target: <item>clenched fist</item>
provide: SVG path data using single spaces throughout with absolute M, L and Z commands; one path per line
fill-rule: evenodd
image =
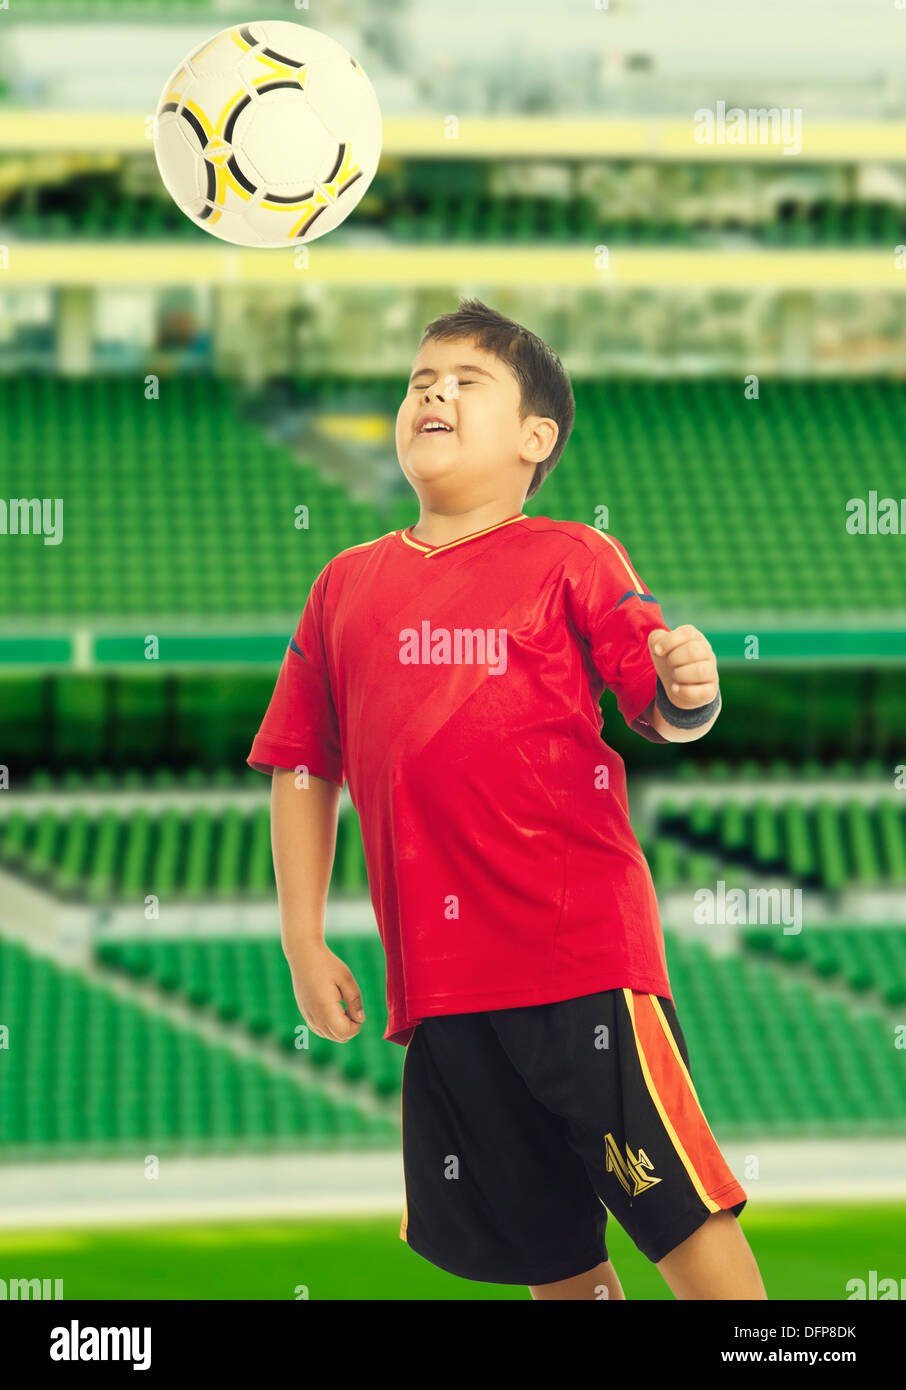
M 688 624 L 684 624 L 671 631 L 664 629 L 656 630 L 649 634 L 649 649 L 655 668 L 670 702 L 682 709 L 694 709 L 708 704 L 717 697 L 719 688 L 716 658 L 708 641 L 698 629 Z

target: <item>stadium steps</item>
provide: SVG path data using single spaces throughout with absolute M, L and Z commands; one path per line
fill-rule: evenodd
M 88 381 L 24 376 L 0 379 L 0 413 L 4 420 L 4 447 L 0 461 L 0 497 L 17 497 L 25 475 L 36 497 L 66 497 L 65 545 L 10 545 L 0 579 L 0 608 L 20 618 L 155 614 L 155 621 L 185 613 L 234 619 L 240 615 L 300 613 L 312 581 L 337 551 L 379 535 L 385 530 L 372 504 L 351 500 L 339 484 L 324 480 L 313 463 L 299 463 L 288 449 L 241 415 L 234 386 L 224 380 L 189 378 L 164 382 L 159 400 L 147 400 L 130 379 L 96 377 Z M 309 529 L 295 528 L 300 501 L 309 508 Z
M 822 984 L 788 978 L 788 973 L 738 953 L 719 958 L 700 942 L 686 942 L 665 931 L 669 969 L 677 1008 L 690 1051 L 695 1082 L 708 1117 L 730 1137 L 756 1131 L 773 1137 L 854 1134 L 863 1124 L 876 1133 L 906 1131 L 906 1088 L 903 1084 L 903 1058 L 891 1048 L 893 1022 L 882 1007 L 865 1009 L 834 991 L 829 998 Z M 199 943 L 195 941 L 161 954 L 149 943 L 135 943 L 104 957 L 123 968 L 153 975 L 159 985 L 182 990 L 201 1008 L 219 1008 L 226 998 L 231 1012 L 236 1008 L 235 971 L 245 955 L 242 943 Z M 365 1030 L 341 1048 L 344 1075 L 370 1076 L 388 1096 L 398 1092 L 403 1052 Z M 377 939 L 335 938 L 330 944 L 349 965 L 362 988 L 368 1016 L 375 1019 L 383 989 L 383 954 Z M 275 1020 L 285 1015 L 284 1031 L 295 1023 L 285 966 L 274 970 L 269 1005 L 260 962 L 257 986 L 250 970 L 248 989 L 256 993 L 238 1009 L 246 1029 L 264 1028 L 267 1013 Z M 314 1064 L 340 1063 L 336 1045 L 313 1038 Z M 390 1064 L 380 1077 L 375 1068 L 387 1055 Z M 836 1030 L 848 1032 L 846 1049 L 838 1043 Z
M 906 888 L 906 803 L 891 793 L 872 802 L 851 795 L 840 801 L 821 795 L 811 802 L 792 794 L 777 802 L 760 795 L 748 801 L 731 794 L 720 800 L 700 797 L 683 806 L 664 799 L 659 805 L 655 833 L 655 863 L 659 863 L 657 848 L 662 836 L 697 853 L 707 851 L 750 873 L 783 875 L 803 885 L 834 895 L 847 887 L 861 890 Z
M 279 1142 L 350 1146 L 380 1142 L 394 1133 L 403 1050 L 381 1040 L 383 957 L 377 939 L 333 937 L 330 944 L 350 964 L 362 989 L 370 1025 L 347 1045 L 314 1038 L 305 1063 L 318 1081 L 301 1083 L 288 1054 L 289 1031 L 300 1023 L 276 941 L 267 951 L 249 951 L 248 941 L 159 943 L 98 948 L 109 964 L 78 972 L 27 951 L 21 942 L 0 938 L 0 1012 L 20 1046 L 0 1055 L 0 1139 L 9 1158 L 64 1146 L 68 1152 L 123 1153 L 150 1138 L 193 1152 Z M 906 1129 L 905 1055 L 894 1047 L 896 1009 L 854 997 L 835 982 L 793 974 L 788 965 L 738 952 L 718 956 L 702 942 L 684 941 L 670 931 L 664 933 L 673 994 L 690 1053 L 693 1080 L 710 1122 L 720 1135 L 792 1138 L 901 1133 Z M 245 1095 L 247 1107 L 266 1106 L 265 1121 L 244 1121 L 237 1097 Z M 318 1092 L 307 1110 L 295 1094 L 312 1084 Z M 202 1127 L 212 1115 L 220 1128 L 211 1140 Z M 276 1057 L 282 1035 L 285 1061 Z M 336 1119 L 330 1106 L 346 1107 Z
M 470 187 L 451 188 L 450 162 L 407 161 L 408 188 L 383 187 L 380 173 L 355 217 L 356 232 L 385 233 L 393 242 L 411 244 L 571 244 L 622 246 L 705 246 L 726 243 L 771 247 L 865 247 L 894 245 L 906 239 L 906 219 L 901 208 L 881 200 L 840 200 L 828 196 L 788 198 L 767 217 L 760 213 L 761 198 L 753 192 L 747 210 L 739 199 L 731 212 L 721 213 L 716 199 L 698 198 L 692 206 L 679 194 L 679 205 L 669 217 L 654 212 L 638 194 L 628 199 L 615 187 L 602 214 L 591 197 L 578 192 L 566 199 L 536 194 L 484 191 L 485 170 L 463 160 L 459 178 Z M 75 178 L 24 187 L 8 196 L 3 217 L 9 235 L 26 240 L 189 240 L 198 235 L 194 225 L 163 192 L 141 193 L 125 190 L 117 173 L 82 172 Z M 174 13 L 192 6 L 185 0 L 172 0 L 156 7 Z M 60 0 L 35 0 L 35 8 L 57 8 Z M 348 240 L 351 229 L 341 227 L 335 234 L 339 243 Z M 680 173 L 700 180 L 703 172 L 687 168 Z M 130 6 L 140 12 L 151 4 L 130 0 Z
M 154 939 L 99 943 L 95 957 L 100 966 L 133 978 L 147 980 L 158 995 L 181 998 L 197 1013 L 230 1028 L 239 1027 L 246 1035 L 266 1040 L 293 1056 L 299 1027 L 305 1025 L 294 998 L 290 973 L 279 938 L 245 939 L 236 935 L 160 941 Z M 375 937 L 328 935 L 328 944 L 350 968 L 361 990 L 367 1024 L 347 1043 L 339 1044 L 310 1031 L 307 1053 L 312 1065 L 323 1075 L 336 1074 L 349 1084 L 365 1084 L 378 1097 L 398 1096 L 405 1050 L 382 1040 L 383 1021 L 386 1017 L 383 951 Z
M 64 789 L 38 776 L 26 791 L 4 801 L 0 815 L 0 869 L 23 878 L 66 901 L 89 904 L 141 903 L 148 894 L 179 904 L 274 901 L 274 888 L 267 781 L 249 769 L 252 778 L 206 779 L 199 769 L 183 778 L 69 779 Z M 657 794 L 640 782 L 634 793 L 637 833 L 659 893 L 721 878 L 732 887 L 772 876 L 834 896 L 844 890 L 897 892 L 906 885 L 906 807 L 890 791 L 891 782 L 815 781 L 811 787 L 779 777 L 774 782 L 741 778 L 730 789 L 718 775 L 705 783 L 656 783 Z M 346 792 L 341 800 L 331 896 L 335 898 L 367 896 L 368 882 L 358 817 Z
M 245 801 L 214 792 L 212 804 L 201 789 L 184 801 L 164 789 L 158 797 L 95 793 L 93 806 L 50 796 L 30 805 L 26 797 L 10 802 L 0 817 L 0 867 L 67 901 L 89 904 L 141 904 L 149 893 L 171 905 L 275 900 L 267 783 L 257 772 L 262 794 L 250 791 Z M 369 890 L 358 817 L 347 794 L 341 802 L 331 896 L 365 896 Z
M 770 959 L 789 969 L 790 973 L 806 974 L 809 978 L 840 983 L 853 996 L 863 996 L 872 1001 L 895 1007 L 906 1003 L 906 929 L 902 926 L 871 926 L 859 924 L 850 926 L 839 925 L 829 928 L 813 926 L 798 934 L 783 935 L 761 927 L 750 927 L 741 933 L 741 942 L 749 955 Z
M 235 388 L 226 381 L 199 377 L 165 381 L 159 400 L 148 401 L 129 378 L 97 377 L 84 381 L 18 375 L 0 380 L 0 408 L 5 434 L 0 466 L 0 497 L 17 497 L 25 475 L 36 497 L 66 497 L 66 544 L 9 546 L 0 581 L 0 608 L 28 620 L 67 620 L 193 616 L 229 620 L 299 615 L 312 580 L 337 552 L 415 521 L 417 503 L 403 481 L 382 508 L 350 496 L 246 417 Z M 723 379 L 662 381 L 613 378 L 606 381 L 575 380 L 576 424 L 562 460 L 526 513 L 591 522 L 589 498 L 607 497 L 607 528 L 629 546 L 634 567 L 667 609 L 788 619 L 801 615 L 890 619 L 906 591 L 906 547 L 884 534 L 845 537 L 846 499 L 866 496 L 866 467 L 879 497 L 903 495 L 901 441 L 906 431 L 906 399 L 896 381 L 770 381 L 757 401 L 745 400 L 740 383 Z M 402 384 L 389 378 L 356 381 L 356 409 L 396 416 Z M 307 401 L 344 401 L 342 385 L 328 377 L 298 384 Z M 308 530 L 294 526 L 300 498 L 310 509 Z
M 668 964 L 677 1013 L 689 1049 L 692 1079 L 708 1121 L 721 1137 L 734 1138 L 752 1132 L 772 1138 L 906 1133 L 906 1052 L 895 1047 L 897 1019 L 894 1011 L 855 1002 L 841 990 L 797 977 L 767 961 L 751 960 L 741 952 L 718 957 L 702 942 L 685 942 L 665 931 Z
M 666 608 L 680 604 L 684 611 L 744 613 L 750 624 L 758 612 L 779 615 L 852 612 L 886 614 L 906 595 L 906 548 L 888 535 L 845 536 L 846 500 L 866 496 L 865 470 L 871 460 L 872 487 L 882 496 L 903 496 L 903 473 L 899 442 L 906 426 L 906 401 L 896 382 L 763 382 L 759 401 L 746 401 L 740 384 L 724 380 L 639 381 L 576 382 L 577 425 L 561 462 L 525 511 L 588 520 L 588 497 L 607 498 L 609 530 L 628 545 L 634 569 Z
M 346 1095 L 335 1099 L 324 1086 L 235 1043 L 205 1035 L 204 1025 L 187 1027 L 174 1019 L 173 1009 L 149 1008 L 134 997 L 134 987 L 101 985 L 14 940 L 0 937 L 0 1016 L 10 1030 L 11 1046 L 0 1052 L 0 1152 L 4 1161 L 27 1161 L 42 1157 L 113 1157 L 154 1152 L 180 1155 L 255 1150 L 378 1147 L 398 1144 L 398 1122 L 390 1106 L 386 1113 L 369 1113 Z

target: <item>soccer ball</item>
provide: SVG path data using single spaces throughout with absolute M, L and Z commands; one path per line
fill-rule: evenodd
M 159 103 L 154 128 L 155 155 L 163 182 L 176 203 L 198 226 L 232 244 L 268 248 L 286 247 L 312 241 L 339 226 L 356 206 L 375 175 L 381 151 L 381 111 L 372 86 L 363 69 L 339 43 L 321 32 L 287 21 L 253 22 L 225 29 L 190 54 L 167 80 Z

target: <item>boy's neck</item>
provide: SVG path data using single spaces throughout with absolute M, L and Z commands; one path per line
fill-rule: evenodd
M 410 530 L 411 537 L 428 545 L 444 545 L 522 514 L 522 504 L 501 503 L 479 508 L 470 512 L 447 514 L 422 509 L 419 520 Z

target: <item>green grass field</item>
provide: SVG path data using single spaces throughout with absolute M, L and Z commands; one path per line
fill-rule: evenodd
M 293 1300 L 298 1286 L 306 1286 L 309 1299 L 366 1300 L 528 1299 L 525 1288 L 474 1283 L 450 1276 L 414 1254 L 398 1238 L 398 1219 L 384 1216 L 367 1219 L 328 1219 L 163 1226 L 110 1230 L 11 1232 L 0 1234 L 0 1276 L 63 1278 L 66 1299 Z M 846 1281 L 877 1269 L 880 1277 L 900 1277 L 906 1226 L 906 1203 L 764 1206 L 743 1215 L 743 1227 L 758 1260 L 770 1299 L 846 1300 Z M 608 1223 L 608 1249 L 628 1298 L 650 1300 L 673 1298 L 655 1267 L 650 1265 L 611 1218 Z

